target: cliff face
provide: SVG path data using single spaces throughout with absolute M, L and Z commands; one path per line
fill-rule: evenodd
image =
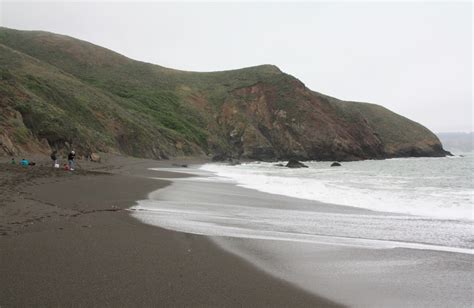
M 2 112 L 0 119 L 0 153 L 11 155 L 23 152 L 48 152 L 52 148 L 74 148 L 84 153 L 94 151 L 119 152 L 139 157 L 162 158 L 181 155 L 211 155 L 221 159 L 242 158 L 271 160 L 292 158 L 324 160 L 350 160 L 414 156 L 442 156 L 446 154 L 436 136 L 424 127 L 377 105 L 342 101 L 312 91 L 297 79 L 282 72 L 276 66 L 266 65 L 230 71 L 207 73 L 184 72 L 132 60 L 106 49 L 68 37 L 42 32 L 29 32 L 0 28 L 0 105 Z

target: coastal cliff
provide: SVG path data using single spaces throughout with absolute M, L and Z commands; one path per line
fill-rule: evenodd
M 375 104 L 342 101 L 310 90 L 302 82 L 272 65 L 264 65 L 236 70 L 205 73 L 181 71 L 133 60 L 101 47 L 71 37 L 38 31 L 20 31 L 0 27 L 0 155 L 17 155 L 21 153 L 40 152 L 47 153 L 53 148 L 66 150 L 73 147 L 80 153 L 103 152 L 121 153 L 134 156 L 159 159 L 187 155 L 208 155 L 222 161 L 231 158 L 244 159 L 273 160 L 294 158 L 305 160 L 353 160 L 419 156 L 442 156 L 446 155 L 438 138 L 425 127 Z

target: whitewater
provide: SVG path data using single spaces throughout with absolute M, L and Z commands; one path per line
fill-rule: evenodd
M 177 231 L 212 236 L 220 236 L 353 246 L 382 249 L 401 247 L 473 254 L 473 218 L 472 214 L 473 186 L 472 176 L 474 155 L 444 158 L 416 158 L 346 162 L 340 167 L 330 167 L 330 162 L 306 162 L 309 168 L 291 169 L 280 166 L 276 163 L 252 162 L 234 166 L 226 164 L 207 164 L 185 170 L 196 176 L 175 178 L 170 186 L 150 194 L 148 199 L 139 201 L 132 209 L 135 217 L 146 223 Z M 170 171 L 184 172 L 179 170 L 166 169 Z
M 147 199 L 138 201 L 131 211 L 132 216 L 144 223 L 175 231 L 208 236 L 215 243 L 225 250 L 246 260 L 266 272 L 296 285 L 308 291 L 346 305 L 356 307 L 472 307 L 472 260 L 474 253 L 472 205 L 473 193 L 473 155 L 466 155 L 462 157 L 393 159 L 377 161 L 344 162 L 341 167 L 330 167 L 330 162 L 305 162 L 310 168 L 290 169 L 279 166 L 275 163 L 251 162 L 235 166 L 215 163 L 185 168 L 156 168 L 158 179 L 161 171 L 167 171 L 194 174 L 190 177 L 162 178 L 171 184 L 150 194 Z
M 222 164 L 206 164 L 200 169 L 215 173 L 219 177 L 233 180 L 239 186 L 264 192 L 298 198 L 379 211 L 449 219 L 473 220 L 474 156 L 472 153 L 460 156 L 440 158 L 413 158 L 359 161 L 342 163 L 342 167 L 331 167 L 329 162 L 306 162 L 309 168 L 293 169 L 279 167 L 277 163 L 254 162 L 233 166 Z

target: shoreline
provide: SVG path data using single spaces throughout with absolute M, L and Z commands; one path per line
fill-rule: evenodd
M 171 185 L 149 195 L 148 199 L 138 205 L 139 211 L 135 213 L 141 221 L 171 230 L 206 235 L 223 249 L 249 262 L 272 276 L 285 280 L 310 292 L 330 299 L 344 305 L 360 307 L 371 306 L 382 306 L 396 307 L 408 305 L 454 306 L 469 307 L 472 285 L 471 273 L 472 254 L 449 252 L 401 247 L 359 247 L 351 245 L 345 247 L 331 243 L 303 243 L 294 240 L 276 240 L 269 237 L 266 231 L 260 237 L 255 235 L 259 230 L 247 225 L 255 213 L 258 223 L 266 225 L 269 221 L 259 219 L 266 217 L 252 210 L 260 208 L 279 211 L 289 206 L 292 211 L 316 209 L 322 219 L 314 223 L 320 223 L 329 218 L 326 214 L 335 212 L 338 216 L 367 216 L 370 212 L 379 219 L 388 214 L 391 218 L 393 213 L 375 212 L 358 208 L 325 204 L 318 202 L 270 194 L 238 186 L 234 183 L 213 181 L 212 176 L 208 179 L 186 178 L 175 179 Z M 193 202 L 182 196 L 193 196 Z M 239 223 L 240 219 L 244 221 L 244 226 Z M 154 211 L 160 214 L 154 218 Z M 247 216 L 241 216 L 245 212 L 249 212 Z M 227 219 L 228 210 L 231 216 Z
M 438 158 L 429 159 L 419 158 L 400 159 L 389 161 L 368 161 L 344 163 L 342 167 L 334 168 L 323 162 L 308 162 L 309 168 L 297 169 L 282 168 L 272 164 L 260 162 L 230 166 L 223 164 L 208 164 L 203 169 L 221 176 L 235 180 L 239 186 L 256 190 L 263 192 L 301 199 L 317 201 L 329 204 L 360 208 L 378 212 L 387 212 L 393 215 L 409 215 L 444 220 L 452 220 L 473 221 L 471 202 L 465 200 L 472 199 L 471 188 L 468 184 L 470 179 L 463 174 L 469 174 L 470 170 L 463 170 L 464 166 L 468 166 L 473 162 L 468 158 L 459 158 L 454 159 Z M 450 172 L 441 172 L 442 168 L 454 170 Z M 453 185 L 450 190 L 448 185 Z
M 85 166 L 90 172 L 79 170 L 73 174 L 38 166 L 34 169 L 12 171 L 15 167 L 4 165 L 0 174 L 2 182 L 2 196 L 0 201 L 1 221 L 0 252 L 2 279 L 1 277 L 0 305 L 5 307 L 31 305 L 60 306 L 96 306 L 113 305 L 117 306 L 148 305 L 249 306 L 301 306 L 338 307 L 332 302 L 313 295 L 285 281 L 270 276 L 246 261 L 224 250 L 213 243 L 207 237 L 170 231 L 141 223 L 130 215 L 128 208 L 151 192 L 169 185 L 166 181 L 147 178 L 157 173 L 150 172 L 143 167 L 171 165 L 173 161 L 161 162 L 115 157 L 105 163 Z M 165 178 L 171 175 L 161 171 L 159 177 Z
M 199 167 L 203 164 L 196 164 L 185 171 L 175 168 L 153 168 L 153 172 L 169 172 L 169 180 L 178 188 L 171 192 L 172 187 L 167 187 L 164 199 L 162 191 L 150 192 L 148 200 L 159 202 L 193 203 L 193 200 L 187 200 L 173 195 L 186 195 L 192 193 L 197 194 L 198 203 L 207 203 L 212 204 L 216 198 L 205 196 L 212 194 L 219 195 L 218 201 L 233 200 L 232 195 L 239 195 L 243 198 L 247 198 L 247 203 L 257 203 L 257 208 L 267 206 L 271 209 L 288 209 L 287 204 L 296 204 L 290 210 L 302 211 L 309 214 L 315 210 L 322 219 L 330 219 L 335 214 L 339 220 L 345 215 L 377 218 L 377 224 L 395 220 L 409 220 L 409 224 L 397 226 L 401 227 L 412 227 L 429 219 L 438 222 L 437 218 L 390 212 L 380 211 L 353 206 L 334 204 L 319 201 L 263 191 L 259 189 L 247 187 L 225 177 L 205 169 L 201 171 Z M 417 241 L 411 241 L 407 239 L 398 239 L 358 236 L 353 234 L 339 235 L 334 235 L 322 233 L 314 234 L 304 233 L 299 236 L 292 232 L 293 237 L 286 238 L 277 231 L 275 235 L 265 232 L 257 233 L 250 237 L 246 235 L 241 236 L 237 234 L 230 237 L 274 240 L 295 241 L 305 243 L 310 243 L 356 247 L 391 249 L 398 248 L 467 254 L 474 255 L 474 250 L 469 247 L 444 245 L 440 243 Z M 445 219 L 446 222 L 458 221 L 460 223 L 454 227 L 471 228 L 471 220 L 461 220 Z M 146 203 L 143 207 L 139 204 L 147 200 L 140 200 L 136 206 L 132 207 L 132 211 L 148 211 Z M 194 192 L 194 186 L 201 187 Z M 341 222 L 353 223 L 355 222 L 341 220 Z M 441 237 L 441 231 L 435 234 Z M 191 232 L 184 230 L 177 230 L 181 232 Z M 181 183 L 182 181 L 189 182 L 189 184 Z M 222 188 L 209 188 L 213 186 Z M 210 184 L 206 185 L 201 180 Z M 251 206 L 248 211 L 256 206 Z M 215 182 L 213 178 L 219 178 Z M 425 232 L 430 230 L 421 229 Z M 206 235 L 205 233 L 194 233 Z

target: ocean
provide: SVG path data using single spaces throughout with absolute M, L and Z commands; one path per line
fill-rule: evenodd
M 461 156 L 441 158 L 414 158 L 344 162 L 341 167 L 329 167 L 331 162 L 306 162 L 309 168 L 291 169 L 277 166 L 273 163 L 253 162 L 235 166 L 224 164 L 206 164 L 198 167 L 167 169 L 162 170 L 191 173 L 195 176 L 174 178 L 169 186 L 154 192 L 131 209 L 133 216 L 145 223 L 175 231 L 209 236 L 211 240 L 226 251 L 238 256 L 271 275 L 287 281 L 313 293 L 350 307 L 472 307 L 474 239 L 473 232 L 473 154 Z
M 173 230 L 204 235 L 278 240 L 314 243 L 327 243 L 362 247 L 381 248 L 403 247 L 407 248 L 457 252 L 473 254 L 473 154 L 467 154 L 462 156 L 439 158 L 415 158 L 343 162 L 341 167 L 330 167 L 330 162 L 306 162 L 309 168 L 295 169 L 280 167 L 275 163 L 254 162 L 233 166 L 225 164 L 206 164 L 196 169 L 189 169 L 185 172 L 195 173 L 197 177 L 174 179 L 172 185 L 151 195 L 149 199 L 137 202 L 134 215 L 144 222 Z
M 371 160 L 342 163 L 342 167 L 331 167 L 329 162 L 310 162 L 304 163 L 310 168 L 292 169 L 279 167 L 274 163 L 255 162 L 234 166 L 218 164 L 206 164 L 201 169 L 214 173 L 220 177 L 231 179 L 240 186 L 268 193 L 335 204 L 357 207 L 378 211 L 416 215 L 446 219 L 473 220 L 474 172 L 474 154 L 442 158 L 412 158 L 377 160 Z

